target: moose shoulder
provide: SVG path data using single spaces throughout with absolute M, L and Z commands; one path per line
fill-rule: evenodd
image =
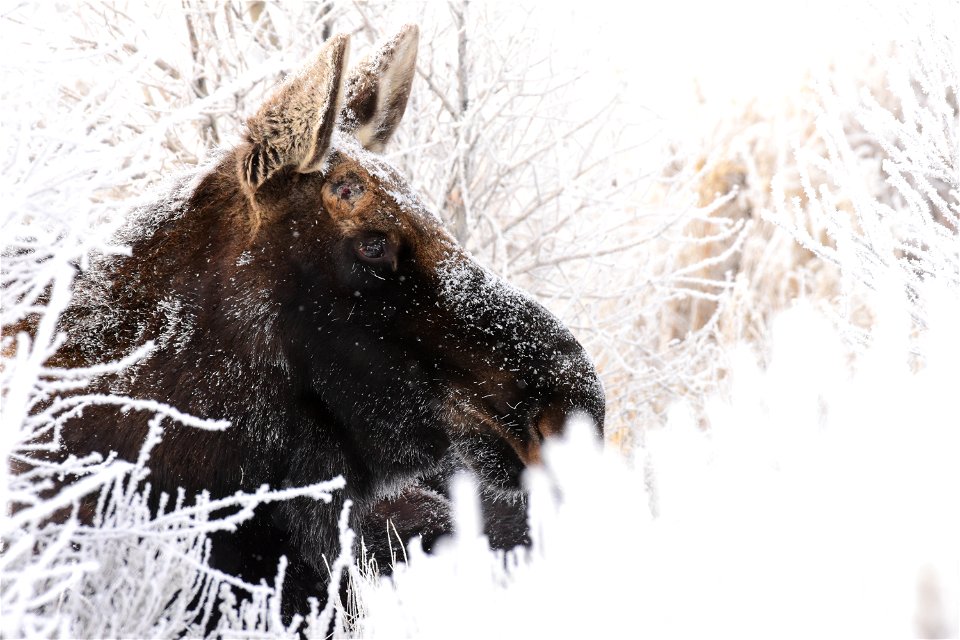
M 254 580 L 273 575 L 281 552 L 290 560 L 285 593 L 314 593 L 328 574 L 322 557 L 336 555 L 338 503 L 351 498 L 355 520 L 404 510 L 395 501 L 454 460 L 475 472 L 490 495 L 517 495 L 522 469 L 539 461 L 542 439 L 561 431 L 568 414 L 585 411 L 602 428 L 604 396 L 592 364 L 570 332 L 545 309 L 483 268 L 464 252 L 393 167 L 376 154 L 388 143 L 404 112 L 414 75 L 418 31 L 410 25 L 347 73 L 347 36 L 332 37 L 307 68 L 280 87 L 248 122 L 245 139 L 180 196 L 132 217 L 123 236 L 133 251 L 127 256 L 103 258 L 79 277 L 74 302 L 61 319 L 69 339 L 56 358 L 58 366 L 84 366 L 123 356 L 150 339 L 156 344 L 148 359 L 101 381 L 104 391 L 162 401 L 195 416 L 229 420 L 233 426 L 219 433 L 170 424 L 151 457 L 151 483 L 159 490 L 209 491 L 216 496 L 261 486 L 299 486 L 342 475 L 347 485 L 332 505 L 304 499 L 260 506 L 255 519 L 238 532 L 218 539 L 213 553 L 222 567 Z M 92 406 L 63 429 L 64 449 L 71 453 L 111 450 L 135 459 L 147 431 L 147 415 Z

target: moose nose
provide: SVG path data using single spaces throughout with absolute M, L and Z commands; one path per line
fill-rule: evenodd
M 531 425 L 531 435 L 525 450 L 520 455 L 526 465 L 537 465 L 542 464 L 542 448 L 544 440 L 549 437 L 553 437 L 562 435 L 569 420 L 577 415 L 589 417 L 595 426 L 599 437 L 603 437 L 603 417 L 587 411 L 583 408 L 565 409 L 563 404 L 553 404 L 540 412 Z
M 548 437 L 561 435 L 565 426 L 567 418 L 567 414 L 558 405 L 554 405 L 547 408 L 541 412 L 536 421 L 534 426 L 537 438 L 541 441 Z
M 584 417 L 589 419 L 595 427 L 597 435 L 601 438 L 603 437 L 604 414 L 603 397 L 592 394 L 581 402 L 571 401 L 570 397 L 561 402 L 554 402 L 547 405 L 542 409 L 532 425 L 538 440 L 543 440 L 548 437 L 563 435 L 567 422 L 576 417 Z
M 545 438 L 562 435 L 569 420 L 578 416 L 589 418 L 594 425 L 598 436 L 602 439 L 605 413 L 605 405 L 602 385 L 593 365 L 579 344 L 571 338 L 560 359 L 560 369 L 565 373 L 554 379 L 551 389 L 542 395 L 541 409 L 533 418 L 530 425 L 531 433 L 529 448 L 525 457 L 528 464 L 537 464 L 541 462 L 541 445 Z

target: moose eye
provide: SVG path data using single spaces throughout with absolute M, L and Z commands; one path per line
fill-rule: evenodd
M 386 236 L 377 234 L 356 240 L 356 250 L 359 257 L 365 261 L 374 262 L 380 261 L 386 257 L 388 244 Z

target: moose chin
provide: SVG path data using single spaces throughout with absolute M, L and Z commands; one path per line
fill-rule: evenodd
M 490 537 L 504 546 L 523 540 L 521 476 L 526 467 L 540 463 L 543 439 L 561 433 L 569 415 L 588 414 L 601 432 L 605 410 L 602 388 L 590 359 L 566 327 L 546 309 L 471 259 L 401 175 L 379 155 L 402 120 L 414 76 L 419 30 L 410 25 L 349 70 L 346 66 L 348 37 L 333 36 L 302 71 L 286 80 L 246 124 L 244 139 L 170 196 L 131 215 L 119 238 L 132 249 L 129 255 L 99 257 L 76 278 L 74 300 L 62 317 L 60 329 L 69 337 L 51 365 L 80 368 L 122 358 L 149 340 L 156 345 L 147 358 L 118 373 L 102 376 L 99 391 L 164 402 L 187 414 L 231 422 L 225 431 L 199 430 L 165 421 L 165 434 L 148 462 L 154 491 L 207 491 L 215 497 L 262 486 L 302 486 L 341 475 L 347 483 L 330 504 L 304 498 L 261 505 L 252 521 L 214 538 L 213 563 L 254 583 L 275 576 L 278 557 L 287 556 L 285 615 L 302 610 L 307 596 L 321 595 L 329 575 L 324 560 L 338 554 L 338 517 L 344 500 L 353 501 L 352 522 L 375 548 L 384 520 L 399 522 L 403 537 L 435 538 L 450 529 L 443 479 L 464 466 L 476 474 L 485 490 Z M 100 450 L 135 460 L 147 433 L 149 415 L 105 406 L 92 406 L 62 427 L 63 452 L 78 455 Z

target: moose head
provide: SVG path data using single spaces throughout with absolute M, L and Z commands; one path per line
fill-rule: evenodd
M 103 390 L 166 403 L 195 416 L 230 420 L 232 427 L 219 433 L 172 425 L 150 456 L 152 486 L 170 492 L 180 487 L 223 495 L 260 486 L 301 486 L 342 474 L 347 488 L 334 501 L 353 499 L 355 523 L 422 478 L 438 473 L 453 459 L 475 471 L 490 495 L 516 496 L 524 468 L 540 463 L 542 439 L 561 432 L 568 417 L 582 411 L 602 429 L 605 402 L 596 372 L 580 345 L 555 316 L 470 258 L 394 167 L 377 154 L 391 140 L 405 110 L 415 72 L 418 30 L 410 25 L 347 73 L 347 36 L 332 37 L 304 70 L 288 79 L 248 121 L 243 141 L 223 154 L 176 198 L 167 198 L 131 217 L 122 235 L 131 246 L 131 255 L 107 257 L 78 279 L 77 296 L 61 321 L 69 339 L 56 358 L 60 366 L 84 366 L 121 356 L 148 339 L 156 345 L 149 358 L 124 372 L 103 376 Z M 255 580 L 274 575 L 278 553 L 291 561 L 285 593 L 316 594 L 327 573 L 323 558 L 334 556 L 338 545 L 336 507 L 301 498 L 262 506 L 253 522 L 214 544 L 214 559 L 220 567 Z M 79 453 L 109 449 L 135 460 L 147 428 L 142 415 L 92 406 L 63 430 L 66 452 Z
M 602 426 L 604 401 L 598 379 L 587 356 L 568 330 L 544 308 L 476 263 L 459 245 L 398 172 L 379 155 L 401 121 L 414 78 L 418 30 L 410 25 L 347 74 L 347 36 L 329 39 L 311 66 L 285 83 L 248 122 L 247 140 L 225 163 L 235 165 L 249 237 L 225 262 L 243 263 L 232 275 L 224 300 L 227 314 L 249 324 L 242 332 L 274 330 L 256 341 L 283 365 L 299 396 L 318 406 L 356 461 L 363 481 L 384 487 L 422 473 L 452 446 L 488 486 L 508 491 L 515 489 L 523 467 L 539 462 L 542 438 L 560 432 L 567 416 L 581 410 Z M 248 291 L 273 289 L 270 318 L 250 313 Z

